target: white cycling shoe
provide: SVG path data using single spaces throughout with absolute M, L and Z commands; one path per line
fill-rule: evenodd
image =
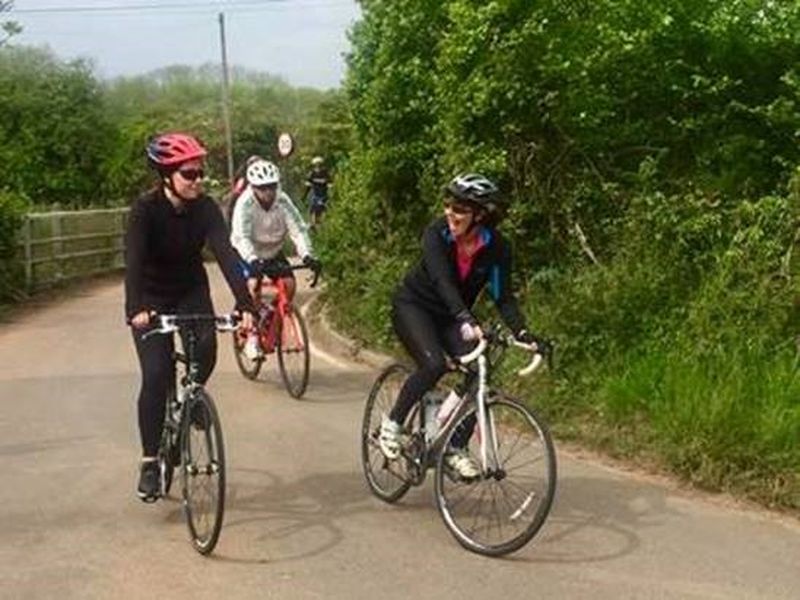
M 243 349 L 243 353 L 249 360 L 254 361 L 262 357 L 263 355 L 259 346 L 258 338 L 254 335 L 248 336 Z
M 477 462 L 466 450 L 460 449 L 452 449 L 445 454 L 444 461 L 446 466 L 455 474 L 463 480 L 473 480 L 478 478 L 481 474 L 480 467 Z
M 394 460 L 399 457 L 401 448 L 401 437 L 402 427 L 388 416 L 384 415 L 381 424 L 379 439 L 379 445 L 382 452 L 387 459 Z

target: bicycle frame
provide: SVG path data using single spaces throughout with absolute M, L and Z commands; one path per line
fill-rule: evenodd
M 444 450 L 444 445 L 452 430 L 470 408 L 472 401 L 476 403 L 477 426 L 480 443 L 480 458 L 482 472 L 484 476 L 499 468 L 497 437 L 494 420 L 487 410 L 489 364 L 485 352 L 488 347 L 487 339 L 481 339 L 475 349 L 466 355 L 458 358 L 453 370 L 463 373 L 466 379 L 465 391 L 460 400 L 447 417 L 445 422 L 432 441 L 425 443 L 423 455 L 425 470 L 431 465 L 431 460 Z M 522 376 L 528 375 L 538 368 L 542 360 L 541 353 L 535 353 L 531 363 L 517 373 Z M 425 427 L 424 409 L 420 406 L 419 415 L 421 428 Z M 533 347 L 512 340 L 513 345 L 530 351 Z M 477 362 L 477 373 L 467 367 L 468 363 Z
M 277 341 L 276 330 L 277 332 L 277 326 L 276 314 L 283 320 L 287 313 L 290 304 L 285 281 L 281 277 L 271 282 L 266 281 L 266 277 L 261 274 L 258 284 L 258 292 L 259 312 L 262 307 L 271 309 L 267 322 L 263 324 L 259 323 L 259 334 L 262 339 L 262 345 L 265 352 L 270 353 L 274 351 Z M 276 292 L 274 297 L 270 299 L 267 298 L 265 288 L 274 288 Z
M 290 322 L 294 328 L 294 322 L 286 318 L 291 309 L 292 303 L 289 298 L 286 281 L 282 275 L 273 280 L 261 272 L 257 286 L 259 309 L 263 307 L 271 308 L 268 322 L 264 325 L 258 324 L 259 334 L 262 338 L 262 345 L 265 352 L 269 353 L 273 352 L 277 343 L 277 326 L 276 314 L 282 323 Z M 275 288 L 275 296 L 267 300 L 267 290 Z M 303 265 L 290 266 L 286 271 L 307 268 Z M 316 274 L 312 286 L 316 285 Z M 295 339 L 299 339 L 295 330 Z
M 194 327 L 186 327 L 184 335 L 179 336 L 184 344 L 183 352 L 174 351 L 172 357 L 174 361 L 185 365 L 185 372 L 180 378 L 180 386 L 175 386 L 176 400 L 180 397 L 178 387 L 187 391 L 190 395 L 203 385 L 199 380 L 200 363 L 196 358 L 197 332 Z M 178 319 L 202 319 L 211 322 L 206 315 L 183 315 L 179 316 L 171 315 L 159 315 L 158 325 L 143 335 L 143 339 L 155 334 L 179 332 L 180 328 L 177 323 Z M 215 318 L 224 322 L 221 330 L 230 330 L 236 328 L 234 321 L 231 317 Z M 181 406 L 181 415 L 185 407 Z M 217 328 L 221 328 L 218 323 Z

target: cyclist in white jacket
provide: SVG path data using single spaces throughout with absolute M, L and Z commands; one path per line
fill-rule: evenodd
M 238 252 L 244 262 L 243 268 L 250 292 L 255 298 L 259 274 L 264 273 L 274 279 L 279 276 L 284 282 L 289 300 L 293 299 L 296 287 L 292 271 L 282 271 L 289 264 L 283 252 L 283 247 L 288 236 L 305 265 L 316 271 L 320 268 L 319 262 L 314 256 L 306 225 L 290 198 L 280 187 L 280 172 L 274 164 L 265 160 L 254 161 L 247 169 L 246 176 L 248 185 L 236 201 L 231 221 L 231 243 Z M 258 355 L 258 344 L 254 332 L 245 345 L 245 354 L 252 358 Z

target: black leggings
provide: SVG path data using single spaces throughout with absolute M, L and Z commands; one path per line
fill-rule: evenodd
M 156 456 L 159 444 L 165 415 L 166 398 L 170 387 L 175 383 L 174 342 L 174 335 L 155 334 L 144 340 L 140 339 L 145 331 L 133 329 L 132 332 L 142 375 L 142 383 L 138 399 L 138 416 L 143 456 Z M 204 383 L 208 380 L 215 366 L 217 348 L 215 331 L 212 325 L 203 326 L 197 335 L 196 358 L 200 365 L 200 381 Z M 207 290 L 201 290 L 183 299 L 174 307 L 162 308 L 162 312 L 183 314 L 194 313 L 213 313 L 213 306 Z
M 395 330 L 402 343 L 417 365 L 417 370 L 411 373 L 401 389 L 396 403 L 389 416 L 397 423 L 403 423 L 412 408 L 428 390 L 432 389 L 447 370 L 445 353 L 455 357 L 466 354 L 475 347 L 476 341 L 464 341 L 460 332 L 460 322 L 434 315 L 414 303 L 395 299 L 393 303 L 392 322 Z M 464 446 L 471 435 L 474 423 L 474 419 L 465 430 L 458 432 L 454 438 L 454 446 Z

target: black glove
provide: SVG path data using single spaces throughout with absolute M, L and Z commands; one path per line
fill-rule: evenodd
M 313 272 L 318 274 L 321 270 L 321 264 L 319 260 L 314 257 L 310 255 L 306 255 L 302 260 L 304 266 L 309 267 Z
M 546 345 L 546 341 L 542 338 L 524 329 L 517 332 L 514 337 L 518 342 L 526 344 L 536 344 L 538 348 Z
M 282 276 L 283 274 L 283 270 L 280 265 L 273 261 L 262 259 L 256 259 L 250 263 L 252 272 L 255 275 L 263 275 L 273 280 Z

